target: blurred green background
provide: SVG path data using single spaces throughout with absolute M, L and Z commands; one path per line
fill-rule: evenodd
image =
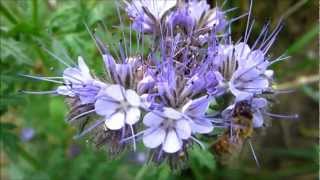
M 300 117 L 298 121 L 286 120 L 273 120 L 270 127 L 256 132 L 253 142 L 262 167 L 260 171 L 256 166 L 247 144 L 240 157 L 238 167 L 231 169 L 221 169 L 217 167 L 213 156 L 209 152 L 195 148 L 190 155 L 189 168 L 179 172 L 171 172 L 167 166 L 156 167 L 142 165 L 146 155 L 142 152 L 125 154 L 113 160 L 109 160 L 103 150 L 97 150 L 83 140 L 76 141 L 71 138 L 77 132 L 67 125 L 64 120 L 67 110 L 62 97 L 26 95 L 18 92 L 22 89 L 43 90 L 49 90 L 53 88 L 52 84 L 22 78 L 17 74 L 40 74 L 46 76 L 55 76 L 61 74 L 64 67 L 56 61 L 40 47 L 44 46 L 62 58 L 75 60 L 78 55 L 82 55 L 97 75 L 102 74 L 102 63 L 99 53 L 84 25 L 85 21 L 92 30 L 100 22 L 104 22 L 108 28 L 110 32 L 106 39 L 110 43 L 116 43 L 119 38 L 119 32 L 111 26 L 119 24 L 113 0 L 0 0 L 1 78 L 1 92 L 0 111 L 1 123 L 0 132 L 1 140 L 0 160 L 1 180 L 12 179 L 12 180 L 81 179 L 219 179 L 318 179 L 319 162 L 318 105 L 319 101 L 318 46 L 317 36 L 319 31 L 318 16 L 318 2 L 314 0 L 285 0 L 281 1 L 273 0 L 255 0 L 253 10 L 256 22 L 252 37 L 256 37 L 264 22 L 270 18 L 275 26 L 281 15 L 285 21 L 285 26 L 277 41 L 270 52 L 272 56 L 276 57 L 286 52 L 291 56 L 290 60 L 273 65 L 276 72 L 276 87 L 280 89 L 294 89 L 293 93 L 280 95 L 276 98 L 272 111 L 280 113 L 298 113 Z M 231 17 L 245 13 L 249 5 L 248 1 L 229 0 L 224 9 L 238 7 L 237 11 L 230 13 Z M 243 19 L 233 24 L 233 36 L 235 41 L 240 37 L 245 28 L 246 19 Z

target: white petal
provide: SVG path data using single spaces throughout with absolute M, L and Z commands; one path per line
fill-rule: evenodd
M 272 78 L 274 73 L 274 71 L 272 70 L 266 70 L 264 74 L 269 78 Z
M 66 86 L 59 86 L 56 91 L 57 91 L 58 94 L 68 96 L 73 97 L 76 95 L 70 90 L 71 89 Z
M 114 73 L 115 69 L 115 62 L 114 58 L 110 55 L 108 54 L 104 54 L 103 57 L 104 62 L 107 70 L 111 72 L 109 73 Z
M 202 119 L 204 120 L 192 121 L 191 124 L 192 132 L 195 133 L 205 134 L 209 133 L 213 130 L 213 126 L 211 122 L 208 120 L 206 120 Z
M 171 119 L 180 119 L 182 117 L 181 113 L 177 111 L 172 108 L 165 108 L 167 107 L 163 108 L 164 112 L 163 110 L 163 115 Z
M 252 96 L 253 93 L 242 91 L 238 90 L 235 85 L 232 79 L 229 83 L 229 87 L 232 94 L 236 97 L 236 101 L 240 101 L 248 98 L 251 96 Z
M 130 125 L 132 125 L 139 121 L 141 112 L 140 113 L 140 109 L 136 107 L 131 107 L 126 113 L 126 123 Z
M 152 103 L 148 100 L 149 94 L 143 94 L 139 97 L 141 97 L 141 105 L 140 106 L 147 109 L 150 108 L 150 107 Z
M 164 119 L 164 118 L 158 115 L 153 112 L 151 112 L 147 113 L 144 117 L 143 122 L 146 126 L 150 127 L 155 126 L 159 126 L 162 122 Z
M 93 86 L 100 87 L 100 89 L 103 89 L 108 87 L 110 85 L 108 84 L 107 84 L 98 80 L 93 80 L 92 83 Z
M 267 106 L 267 100 L 264 98 L 254 98 L 252 101 L 252 107 L 255 108 L 262 108 L 266 106 Z
M 253 115 L 253 126 L 256 128 L 261 127 L 263 124 L 263 117 L 260 111 L 256 111 L 258 112 L 254 112 Z
M 117 101 L 122 101 L 124 100 L 123 93 L 125 93 L 125 91 L 123 87 L 119 85 L 111 85 L 105 89 L 107 90 L 105 91 L 107 95 Z
M 187 104 L 182 107 L 182 112 L 187 113 L 194 117 L 199 116 L 200 116 L 204 115 L 208 108 L 209 104 L 211 100 L 206 96 L 202 96 L 202 97 L 192 100 L 190 100 Z
M 234 46 L 232 45 L 219 45 L 218 49 L 219 53 L 220 54 L 224 56 L 227 56 L 232 53 Z
M 135 106 L 139 106 L 141 101 L 140 98 L 140 96 L 133 90 L 130 89 L 126 91 L 126 98 L 130 105 Z
M 238 60 L 240 60 L 240 61 L 239 62 L 241 66 L 242 64 L 240 63 L 245 63 L 247 57 L 251 50 L 249 46 L 246 44 L 242 42 L 240 43 L 236 45 L 235 45 L 234 49 L 235 47 L 235 58 Z M 243 59 L 241 60 L 240 59 Z
M 258 92 L 260 92 L 266 89 L 267 87 L 268 89 L 269 83 L 268 79 L 264 78 L 257 78 L 249 82 L 244 85 L 247 88 L 252 88 L 254 90 Z
M 109 129 L 113 130 L 117 130 L 122 128 L 125 124 L 125 116 L 123 112 L 118 112 L 116 113 L 110 117 L 111 118 L 106 119 L 105 124 Z
M 102 115 L 108 117 L 115 112 L 118 107 L 119 109 L 119 104 L 114 102 L 109 101 L 102 98 L 98 99 L 97 100 L 95 103 L 95 110 L 97 114 Z
M 253 51 L 248 55 L 247 60 L 247 67 L 252 67 L 254 65 L 261 64 L 261 62 L 263 62 L 265 58 L 264 55 L 264 53 L 260 50 L 255 50 Z
M 174 153 L 180 150 L 182 146 L 182 142 L 179 138 L 174 130 L 170 130 L 167 134 L 167 135 L 163 144 L 163 147 L 162 147 L 165 152 L 170 153 Z
M 63 71 L 63 77 L 65 81 L 70 82 L 76 84 L 81 84 L 83 81 L 82 75 L 79 69 L 77 68 L 68 68 Z
M 166 135 L 164 130 L 161 128 L 153 129 L 155 128 L 151 128 L 147 129 L 143 136 L 143 142 L 146 147 L 150 148 L 154 148 L 158 147 L 161 143 L 163 143 L 165 136 Z
M 78 59 L 78 66 L 82 74 L 83 75 L 87 77 L 85 78 L 89 78 L 91 77 L 90 72 L 88 67 L 81 56 L 79 56 Z
M 189 122 L 187 120 L 181 119 L 183 120 L 178 120 L 176 123 L 176 131 L 178 135 L 181 139 L 188 139 L 191 135 L 191 128 Z
M 234 104 L 231 105 L 227 107 L 227 108 L 223 110 L 221 114 L 223 118 L 226 117 L 230 116 L 231 115 L 233 110 L 235 106 Z

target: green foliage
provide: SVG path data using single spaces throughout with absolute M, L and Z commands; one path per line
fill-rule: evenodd
M 5 152 L 9 155 L 14 158 L 14 156 L 17 152 L 18 147 L 19 139 L 13 131 L 16 127 L 14 124 L 10 123 L 0 123 L 0 134 L 1 140 L 0 138 L 1 147 L 4 147 Z

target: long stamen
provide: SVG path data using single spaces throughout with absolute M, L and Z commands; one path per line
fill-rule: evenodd
M 255 49 L 255 48 L 259 42 L 260 40 L 263 36 L 264 35 L 266 34 L 270 25 L 270 24 L 268 21 L 263 27 L 259 35 L 256 39 L 254 44 L 252 45 L 251 49 Z
M 92 113 L 95 112 L 95 109 L 94 109 L 87 111 L 80 114 L 74 117 L 67 122 L 71 123 L 76 120 L 84 116 Z
M 125 138 L 120 141 L 120 143 L 123 143 L 127 141 L 137 137 L 144 134 L 146 131 L 147 130 L 142 130 L 144 131 L 141 131 L 131 136 Z M 147 133 L 146 135 L 148 135 Z
M 251 139 L 249 139 L 248 142 L 249 145 L 253 156 L 257 166 L 260 170 L 261 167 L 259 161 L 255 153 L 255 151 L 252 144 Z
M 223 11 L 224 14 L 234 11 L 238 9 L 238 7 L 234 7 Z
M 104 30 L 105 30 L 107 35 L 108 35 L 108 39 L 114 39 L 114 37 L 112 37 L 112 34 L 105 24 L 103 20 L 101 24 L 101 25 Z M 118 60 L 119 58 L 120 60 L 119 54 L 115 47 L 114 42 L 113 44 L 112 42 L 107 45 L 110 46 L 111 46 L 111 50 Z M 103 42 L 101 40 L 101 42 L 103 46 Z M 105 50 L 108 52 L 108 51 L 106 48 Z M 95 37 L 99 37 L 97 36 L 95 35 Z
M 252 31 L 255 21 L 256 20 L 252 20 L 252 22 L 249 29 L 246 39 L 243 41 L 247 44 L 248 41 Z
M 250 2 L 248 14 L 246 27 L 245 34 L 245 41 L 248 37 L 248 33 L 250 21 L 252 10 L 252 3 L 253 5 L 252 0 L 250 0 Z
M 269 66 L 273 65 L 273 64 L 281 61 L 286 60 L 292 57 L 289 56 L 281 57 L 285 55 L 281 55 L 280 57 L 272 61 L 271 60 Z
M 224 0 L 224 1 L 221 6 L 221 8 L 222 8 L 227 4 L 228 0 Z
M 57 94 L 56 90 L 48 91 L 31 91 L 25 90 L 21 90 L 18 92 L 29 94 L 41 95 L 48 94 Z
M 53 79 L 57 79 L 61 77 L 42 77 L 30 75 L 18 74 L 21 76 L 34 79 L 39 80 L 51 82 L 60 84 L 64 84 L 64 82 L 62 81 L 57 81 Z
M 191 139 L 195 141 L 202 149 L 206 149 L 205 148 L 204 144 L 197 139 L 195 137 L 191 136 Z
M 72 138 L 77 139 L 78 139 L 82 137 L 93 130 L 94 129 L 105 122 L 105 120 L 100 120 L 98 121 L 93 125 L 88 128 L 78 135 L 77 135 Z
M 121 28 L 123 40 L 124 40 L 125 54 L 127 58 L 128 56 L 128 52 L 126 44 L 127 43 L 126 40 L 124 32 L 124 26 L 121 16 L 120 12 L 119 3 L 116 3 L 118 18 L 119 18 Z
M 83 22 L 86 29 L 92 39 L 93 41 L 94 39 L 95 44 L 101 55 L 106 54 L 107 52 L 107 51 L 103 44 L 98 37 L 95 36 L 89 28 L 87 24 L 88 23 Z
M 282 23 L 282 21 L 280 20 L 277 25 L 273 31 L 269 36 L 268 38 L 266 35 L 259 48 L 260 49 L 262 49 L 265 45 L 265 44 L 269 43 L 272 38 L 276 37 L 281 30 L 283 26 Z M 267 34 L 268 33 L 264 34 L 267 35 Z
M 136 151 L 136 143 L 135 138 L 132 138 L 133 144 L 133 151 Z M 130 125 L 130 128 L 132 136 L 134 136 L 134 130 L 132 125 Z
M 230 20 L 228 24 L 229 25 L 230 25 L 234 22 L 248 15 L 248 13 L 245 13 L 237 17 Z
M 288 115 L 275 114 L 268 112 L 264 111 L 263 113 L 268 116 L 276 118 L 289 119 L 295 119 L 299 118 L 299 115 L 298 114 Z
M 55 59 L 62 64 L 68 67 L 71 67 L 71 65 L 70 65 L 63 60 L 63 59 L 59 57 L 55 54 L 43 46 L 40 47 Z

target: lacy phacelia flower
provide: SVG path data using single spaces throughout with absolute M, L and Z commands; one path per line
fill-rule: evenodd
M 168 21 L 170 25 L 174 27 L 178 25 L 186 29 L 187 31 L 196 30 L 207 32 L 213 28 L 214 25 L 216 30 L 217 31 L 221 31 L 226 27 L 228 23 L 224 14 L 218 7 L 212 9 L 211 10 L 209 4 L 205 1 L 191 0 L 188 2 L 184 2 L 186 3 L 181 2 L 179 5 L 177 10 L 169 16 Z
M 93 78 L 90 73 L 88 66 L 87 66 L 81 56 L 78 59 L 78 67 L 72 67 L 65 69 L 63 73 L 63 77 L 65 84 L 64 86 L 59 86 L 57 89 L 57 93 L 61 95 L 72 97 L 79 97 L 81 101 L 82 104 L 87 104 L 95 102 L 95 98 L 101 88 L 106 86 L 107 85 Z
M 126 88 L 133 89 L 135 89 L 137 85 L 137 77 L 138 79 L 137 71 L 140 66 L 141 62 L 140 63 L 140 58 L 136 57 L 133 57 L 123 58 L 123 63 L 116 63 L 114 59 L 111 55 L 107 54 L 103 54 L 103 58 L 107 71 L 108 72 L 113 83 L 116 83 Z
M 208 109 L 209 105 L 212 100 L 212 99 L 207 96 L 203 96 L 189 101 L 182 107 L 182 111 L 189 120 L 191 127 L 192 133 L 195 134 L 199 133 L 200 134 L 207 134 L 213 131 L 213 126 L 209 118 L 206 118 L 206 113 Z
M 126 7 L 125 9 L 128 14 L 128 15 L 133 21 L 133 26 L 132 24 L 133 29 L 139 32 L 146 33 L 153 33 L 157 32 L 159 33 L 160 24 L 163 17 L 168 11 L 176 5 L 176 0 L 159 0 L 155 1 L 151 0 L 133 0 L 130 2 L 125 1 Z
M 191 139 L 196 139 L 191 135 L 196 133 L 205 134 L 210 133 L 213 129 L 212 123 L 207 119 L 205 117 L 205 113 L 207 110 L 210 100 L 206 97 L 201 97 L 201 98 L 194 100 L 189 101 L 187 104 L 182 107 L 181 112 L 169 107 L 165 107 L 160 110 L 154 110 L 145 115 L 143 122 L 148 128 L 144 133 L 143 137 L 143 141 L 146 147 L 152 148 L 156 148 L 162 144 L 161 148 L 167 153 L 175 153 L 182 149 L 184 141 Z
M 155 148 L 162 144 L 162 148 L 165 152 L 170 153 L 174 153 L 181 149 L 183 144 L 182 140 L 187 140 L 191 135 L 191 128 L 188 120 L 184 118 L 182 114 L 174 109 L 165 107 L 162 111 L 156 111 L 150 112 L 145 115 L 143 122 L 148 128 L 143 136 L 143 142 L 145 146 L 151 148 Z
M 253 96 L 253 95 L 260 94 L 270 88 L 269 86 L 269 82 L 272 78 L 273 72 L 272 70 L 267 70 L 267 68 L 270 64 L 261 50 L 251 50 L 247 44 L 244 43 L 240 43 L 236 45 L 220 45 L 218 48 L 219 66 L 219 70 L 227 82 L 231 92 L 238 100 L 243 100 Z
M 127 125 L 131 126 L 138 122 L 140 118 L 141 113 L 139 108 L 141 101 L 139 95 L 134 91 L 130 89 L 126 90 L 120 85 L 110 85 L 110 86 L 100 91 L 97 97 L 97 101 L 95 103 L 95 109 L 96 113 L 100 115 L 105 117 L 105 126 L 109 129 L 114 130 L 118 130 L 122 128 L 127 124 Z
M 230 24 L 241 17 L 232 18 L 226 17 L 226 13 L 233 9 L 223 11 L 219 6 L 211 9 L 205 0 L 178 1 L 174 0 L 133 0 L 124 2 L 124 9 L 133 23 L 130 27 L 129 37 L 122 33 L 123 37 L 119 44 L 119 53 L 113 48 L 114 57 L 96 34 L 91 34 L 100 50 L 105 66 L 107 76 L 99 79 L 90 72 L 83 59 L 79 56 L 77 67 L 72 67 L 62 60 L 57 59 L 67 66 L 61 77 L 44 77 L 23 75 L 32 78 L 52 82 L 61 85 L 51 91 L 39 92 L 23 91 L 34 94 L 54 94 L 64 96 L 70 107 L 68 122 L 77 127 L 79 133 L 76 137 L 90 135 L 90 139 L 98 147 L 104 146 L 110 155 L 117 155 L 132 143 L 135 151 L 136 141 L 141 140 L 149 150 L 150 160 L 158 163 L 167 162 L 172 168 L 176 168 L 187 159 L 190 147 L 197 144 L 204 148 L 202 141 L 217 142 L 213 145 L 219 160 L 221 154 L 230 155 L 232 151 L 225 148 L 242 146 L 246 139 L 251 137 L 255 128 L 261 128 L 264 124 L 264 116 L 275 117 L 285 117 L 267 112 L 268 104 L 266 93 L 273 93 L 271 85 L 273 78 L 273 71 L 269 69 L 270 65 L 285 58 L 282 57 L 272 60 L 267 54 L 281 28 L 280 24 L 269 34 L 269 23 L 264 27 L 253 45 L 249 45 L 248 41 L 253 25 L 249 20 L 243 40 L 233 44 Z M 224 132 L 216 139 L 210 135 L 202 139 L 202 134 L 210 134 L 218 128 L 224 128 Z M 132 34 L 136 35 L 136 40 L 132 42 Z M 123 21 L 119 16 L 123 31 Z M 251 8 L 248 14 L 250 20 Z M 131 27 L 136 31 L 132 32 Z

